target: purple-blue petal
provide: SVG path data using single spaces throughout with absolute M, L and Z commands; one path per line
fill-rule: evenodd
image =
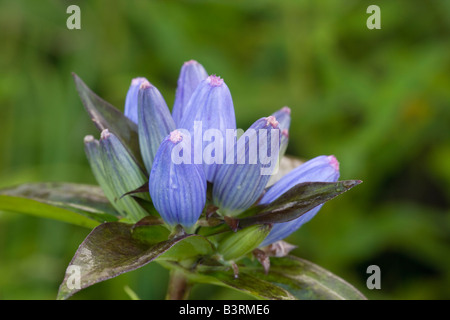
M 177 162 L 173 160 L 173 153 L 185 148 L 190 148 L 187 137 L 178 130 L 174 130 L 164 140 L 161 144 L 154 160 L 150 176 L 149 185 L 149 191 L 154 205 L 157 210 L 165 222 L 172 226 L 179 224 L 187 228 L 193 226 L 201 215 L 206 202 L 206 180 L 202 165 L 191 163 Z
M 132 121 L 137 124 L 138 124 L 138 95 L 140 86 L 143 82 L 147 81 L 147 79 L 143 77 L 139 77 L 132 79 L 131 84 L 127 93 L 126 98 L 124 111 L 124 115 Z
M 278 110 L 272 114 L 277 120 L 279 124 L 279 129 L 283 131 L 284 130 L 289 130 L 290 125 L 291 121 L 291 111 L 289 107 L 286 106 Z
M 172 112 L 172 116 L 176 124 L 179 125 L 185 111 L 188 103 L 193 93 L 202 80 L 206 79 L 208 76 L 207 72 L 201 64 L 194 60 L 189 61 L 185 62 L 181 69 L 177 84 L 176 94 L 173 108 Z
M 224 158 L 219 155 L 224 155 L 226 150 L 226 145 L 225 138 L 227 134 L 227 130 L 236 130 L 236 123 L 233 103 L 230 91 L 224 81 L 219 77 L 213 75 L 208 77 L 199 84 L 191 97 L 178 127 L 189 131 L 194 140 L 192 146 L 199 162 L 203 162 L 206 175 L 208 181 L 214 182 L 218 164 L 222 163 Z M 210 137 L 206 137 L 209 133 Z
M 285 238 L 297 230 L 305 223 L 312 219 L 319 211 L 323 205 L 319 205 L 306 213 L 297 219 L 287 222 L 276 224 L 272 227 L 272 229 L 269 234 L 260 245 L 259 247 L 263 247 Z
M 141 153 L 146 169 L 150 172 L 157 151 L 161 143 L 168 134 L 175 129 L 175 124 L 165 101 L 157 88 L 152 85 L 147 81 L 143 81 L 140 87 L 138 97 L 138 125 L 139 141 Z
M 280 155 L 280 159 L 283 157 L 286 151 L 288 145 L 289 139 L 289 131 L 291 120 L 291 111 L 289 107 L 285 106 L 272 114 L 277 120 L 279 123 L 279 127 L 281 131 Z
M 227 149 L 227 154 L 233 152 L 234 156 L 231 162 L 227 161 L 223 164 L 219 166 L 213 188 L 213 201 L 215 205 L 219 207 L 219 212 L 225 215 L 235 215 L 249 207 L 257 201 L 263 191 L 269 180 L 278 160 L 279 149 L 280 133 L 276 119 L 272 116 L 266 118 L 262 118 L 256 121 L 239 139 L 236 144 L 232 149 Z
M 297 184 L 305 182 L 336 182 L 339 178 L 339 164 L 334 156 L 320 156 L 306 162 L 290 172 L 271 187 L 270 187 L 258 203 L 263 204 L 268 204 L 272 202 Z M 323 205 L 319 205 L 301 216 L 297 219 L 285 223 L 275 224 L 267 237 L 260 246 L 265 246 L 277 241 L 285 238 L 301 227 L 305 223 L 312 219 Z

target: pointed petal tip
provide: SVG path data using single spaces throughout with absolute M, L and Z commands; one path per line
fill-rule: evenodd
M 171 142 L 175 144 L 183 140 L 183 137 L 180 131 L 179 130 L 175 130 L 171 132 L 170 131 L 169 139 Z
M 189 60 L 185 62 L 184 63 L 185 67 L 186 66 L 188 65 L 199 64 L 199 62 L 193 59 Z
M 283 112 L 288 114 L 289 116 L 291 113 L 291 109 L 289 107 L 285 106 L 280 110 Z
M 274 129 L 278 128 L 279 122 L 277 121 L 275 116 L 270 116 L 265 118 L 266 122 L 266 126 L 267 126 L 271 125 Z
M 220 76 L 212 75 L 210 75 L 206 80 L 211 86 L 216 87 L 223 85 L 224 81 Z
M 95 139 L 92 135 L 88 135 L 84 137 L 84 143 L 90 143 L 96 140 Z
M 134 85 L 139 85 L 139 89 L 142 90 L 143 90 L 153 87 L 149 81 L 147 80 L 143 80 L 145 81 L 139 82 Z M 140 83 L 140 85 L 138 84 Z
M 136 86 L 137 86 L 146 81 L 149 81 L 144 77 L 136 77 L 131 80 L 131 85 Z
M 334 155 L 330 155 L 329 157 L 328 155 L 328 159 L 329 161 L 331 166 L 337 171 L 339 171 L 339 163 L 337 159 Z
M 108 129 L 104 129 L 101 133 L 101 139 L 103 140 L 109 138 L 111 134 Z

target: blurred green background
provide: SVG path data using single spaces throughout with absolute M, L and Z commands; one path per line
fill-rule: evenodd
M 84 155 L 83 136 L 97 134 L 77 95 L 70 72 L 75 72 L 100 96 L 122 109 L 131 77 L 146 76 L 162 93 L 170 107 L 173 103 L 178 71 L 185 60 L 197 59 L 208 71 L 224 78 L 232 93 L 239 127 L 246 128 L 255 120 L 286 105 L 292 108 L 291 138 L 288 153 L 307 159 L 324 154 L 334 154 L 341 162 L 341 179 L 362 179 L 364 184 L 326 204 L 318 216 L 288 239 L 298 245 L 295 254 L 319 264 L 352 283 L 370 299 L 450 299 L 450 285 L 450 1 L 431 0 L 365 1 L 358 0 L 200 1 L 122 1 L 0 0 L 0 187 L 35 181 L 60 181 L 95 183 Z M 89 230 L 54 221 L 0 212 L 0 299 L 54 299 L 68 263 Z M 123 286 L 128 285 L 143 299 L 164 299 L 168 273 L 156 263 L 96 285 L 75 295 L 72 299 L 128 299 Z M 239 299 L 248 297 L 227 289 L 203 285 L 194 288 L 192 299 Z M 381 30 L 368 30 L 366 7 L 375 3 L 381 7 Z M 81 7 L 81 30 L 66 29 L 67 8 L 72 3 Z M 381 268 L 381 290 L 367 290 L 367 267 L 373 263 Z

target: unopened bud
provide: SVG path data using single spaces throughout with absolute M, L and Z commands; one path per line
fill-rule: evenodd
M 272 227 L 268 225 L 255 225 L 243 229 L 236 232 L 231 233 L 221 240 L 217 250 L 224 260 L 229 261 L 238 259 L 243 256 L 250 252 L 259 246 L 269 233 Z

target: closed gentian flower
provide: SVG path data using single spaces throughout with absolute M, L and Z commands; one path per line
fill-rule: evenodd
M 147 182 L 147 177 L 140 168 L 117 137 L 106 128 L 101 134 L 100 145 L 104 171 L 109 188 L 113 189 L 115 198 L 113 202 L 123 216 L 128 218 L 136 222 L 148 214 L 134 199 L 129 196 L 123 196 L 127 193 L 137 189 Z
M 279 128 L 281 131 L 284 130 L 289 130 L 290 125 L 291 121 L 291 109 L 288 107 L 286 106 L 277 111 L 272 114 L 277 120 L 279 124 Z
M 206 202 L 206 180 L 202 165 L 193 163 L 189 160 L 180 162 L 176 157 L 179 153 L 190 152 L 190 143 L 188 135 L 179 130 L 174 130 L 164 139 L 159 148 L 155 157 L 150 175 L 149 186 L 149 191 L 154 205 L 157 210 L 165 222 L 171 226 L 176 226 L 178 223 L 187 229 L 195 224 L 202 212 Z
M 193 138 L 194 160 L 195 163 L 203 163 L 207 181 L 214 182 L 218 164 L 222 163 L 226 148 L 226 143 L 224 140 L 227 134 L 227 130 L 236 130 L 236 123 L 234 109 L 231 94 L 223 79 L 215 75 L 211 75 L 201 82 L 194 91 L 191 97 L 178 127 L 188 130 Z
M 118 207 L 115 201 L 116 198 L 120 197 L 120 195 L 115 194 L 115 190 L 109 183 L 105 170 L 103 163 L 102 155 L 102 151 L 98 140 L 97 140 L 91 135 L 89 135 L 84 138 L 85 152 L 92 171 L 96 180 L 102 189 L 104 193 L 107 198 L 111 203 L 119 211 L 123 211 L 122 208 Z
M 136 124 L 138 124 L 138 95 L 139 89 L 141 85 L 143 82 L 147 81 L 147 79 L 143 77 L 138 77 L 133 79 L 132 78 L 131 84 L 127 93 L 125 102 L 124 115 Z
M 194 60 L 189 61 L 185 62 L 181 69 L 177 84 L 176 94 L 172 112 L 172 116 L 174 121 L 176 125 L 180 124 L 181 120 L 186 109 L 188 103 L 193 93 L 202 80 L 206 79 L 208 76 L 207 72 L 201 64 Z
M 272 186 L 264 195 L 259 202 L 259 204 L 269 204 L 296 185 L 305 182 L 336 182 L 339 178 L 339 164 L 337 160 L 334 156 L 319 156 L 304 163 L 286 175 Z M 265 246 L 277 241 L 285 238 L 301 227 L 305 223 L 312 219 L 323 205 L 319 205 L 293 221 L 275 224 L 267 237 L 260 246 Z
M 139 142 L 141 153 L 146 169 L 150 172 L 154 158 L 159 147 L 164 138 L 172 131 L 175 129 L 175 124 L 165 101 L 157 88 L 152 85 L 147 81 L 143 81 L 140 86 L 138 96 L 138 124 Z
M 291 119 L 291 112 L 290 108 L 285 106 L 271 115 L 275 117 L 279 123 L 279 128 L 281 132 L 280 150 L 280 154 L 279 159 L 281 159 L 284 155 L 286 151 L 288 145 L 289 137 L 289 130 Z
M 255 203 L 262 193 L 270 178 L 273 170 L 277 164 L 279 152 L 280 132 L 276 118 L 272 116 L 258 120 L 241 136 L 234 147 L 227 149 L 227 157 L 226 162 L 219 167 L 213 188 L 213 202 L 219 208 L 219 212 L 223 214 L 232 216 L 238 214 Z M 233 152 L 233 156 L 230 160 L 228 158 Z

